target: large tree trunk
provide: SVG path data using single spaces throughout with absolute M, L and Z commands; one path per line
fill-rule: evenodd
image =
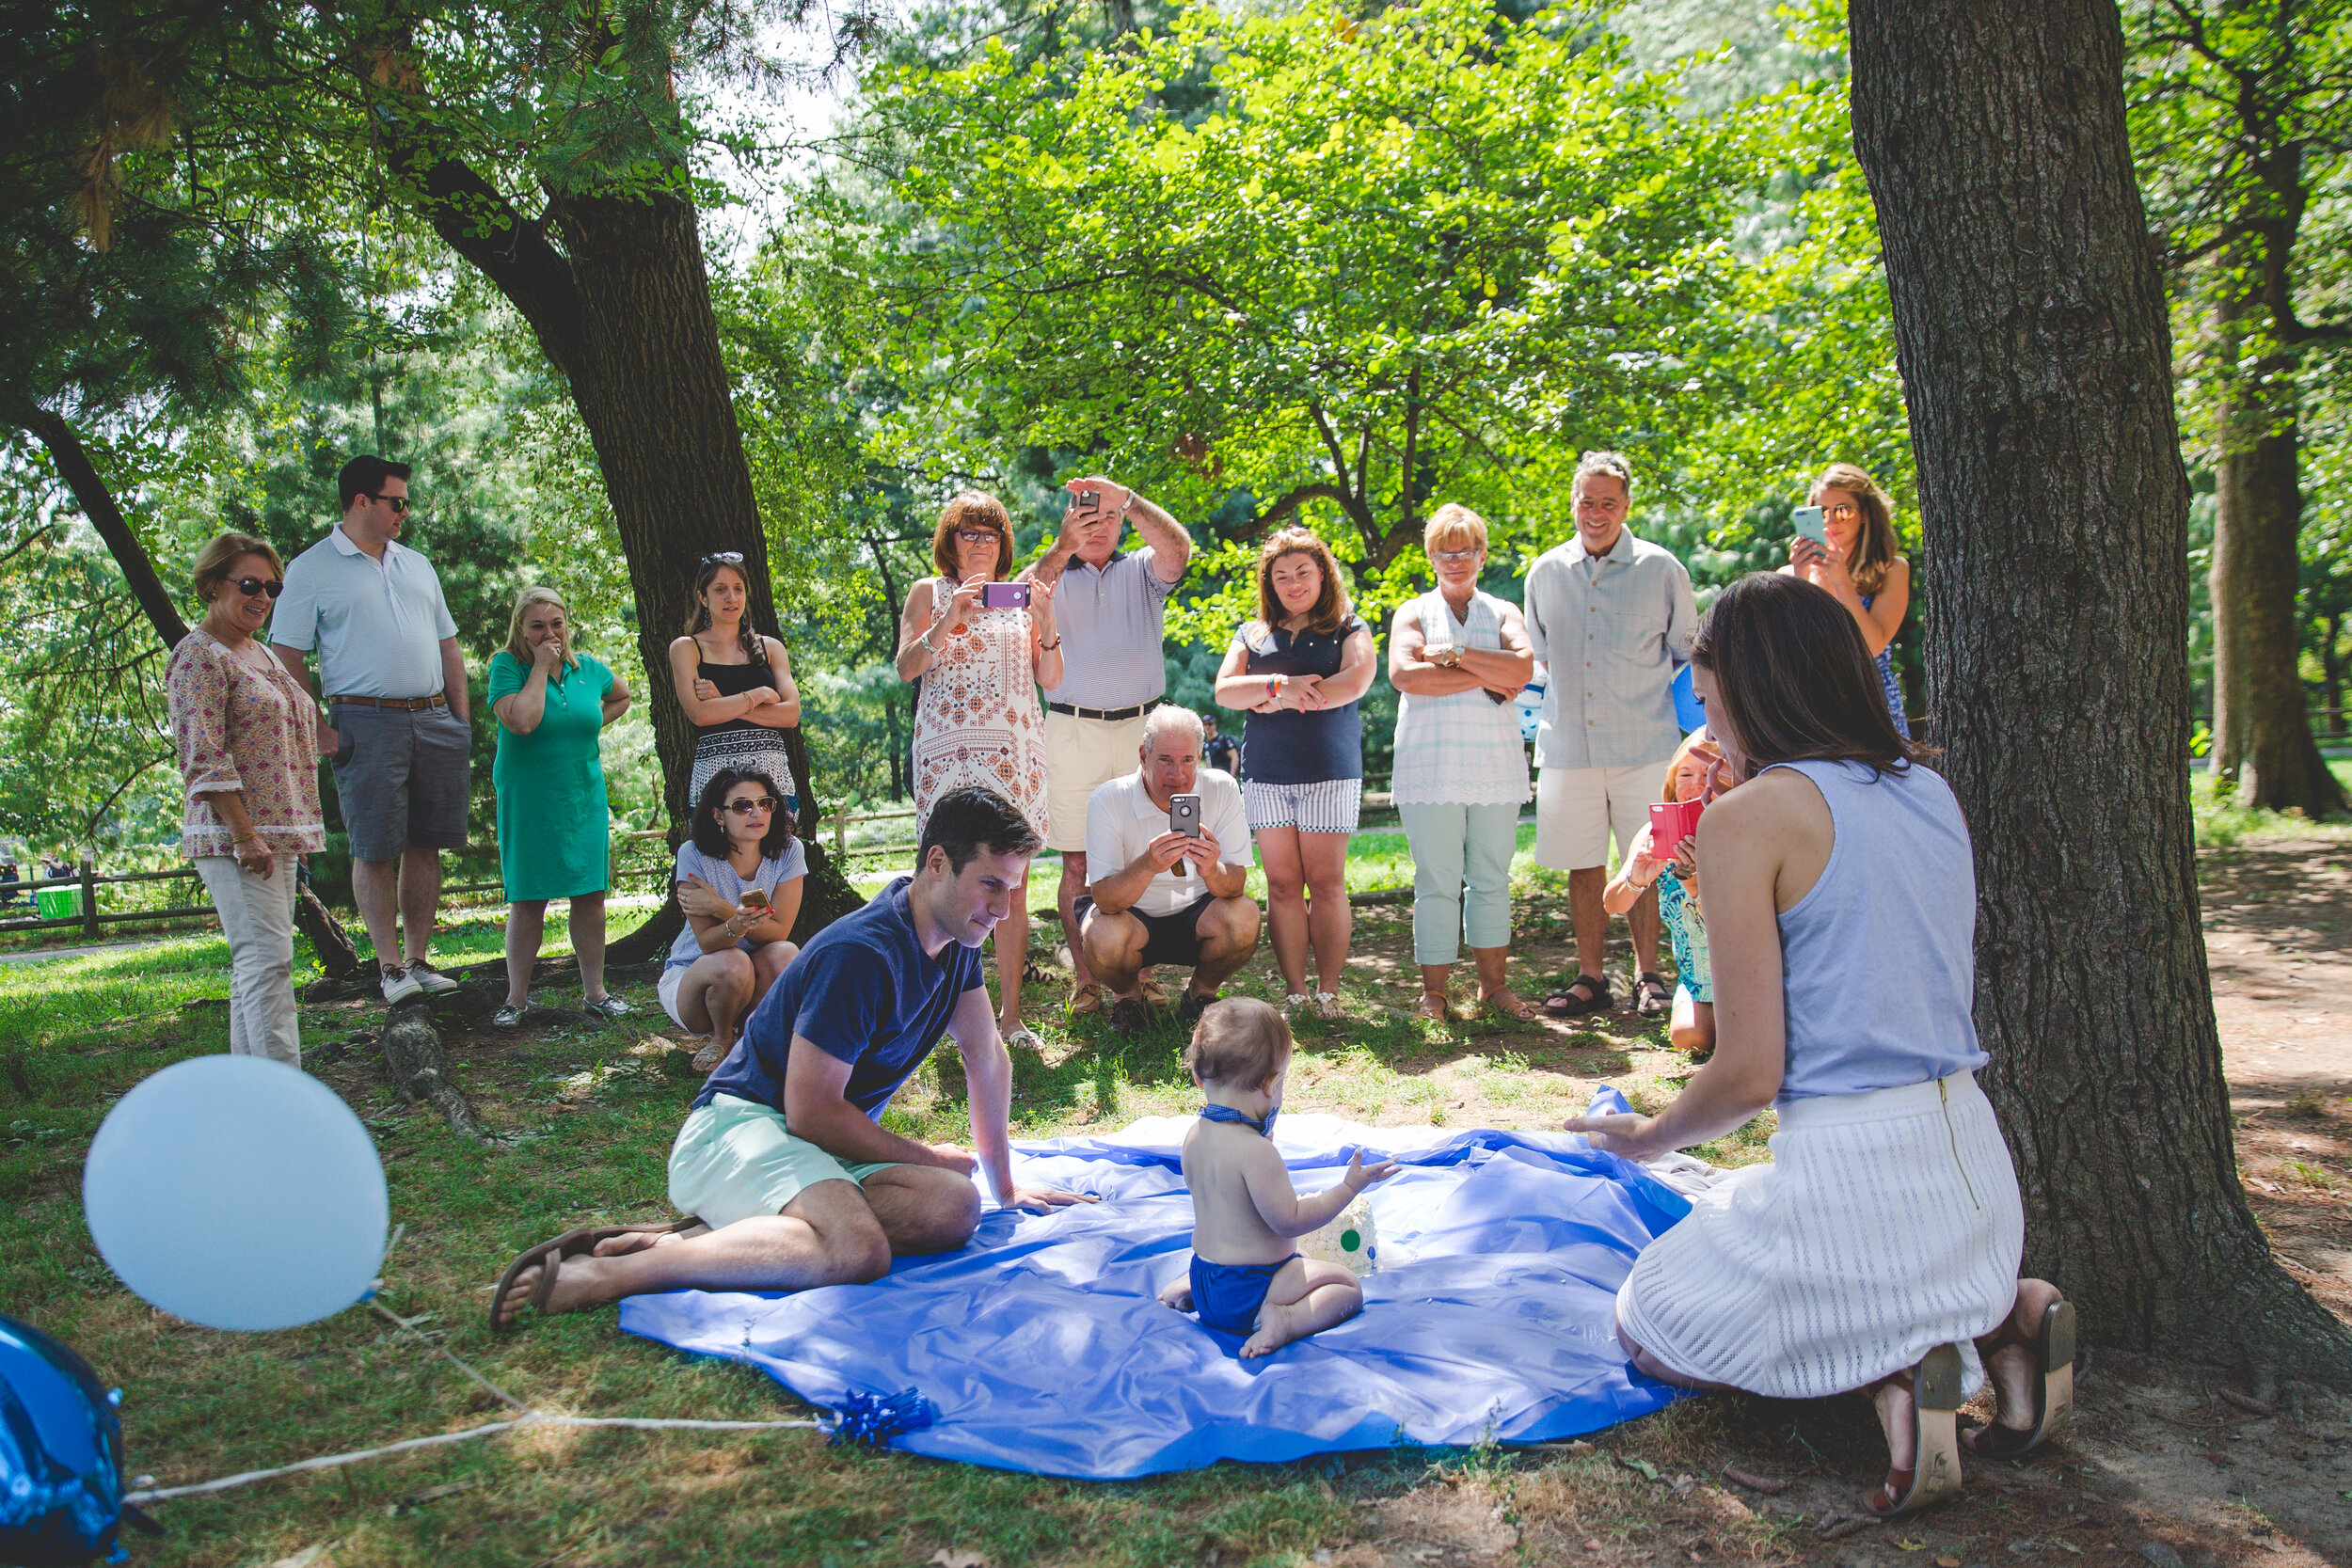
M 2298 667 L 2301 647 L 2299 435 L 2293 365 L 2284 356 L 2265 356 L 2229 377 L 2221 419 L 2210 584 L 2216 641 L 2212 759 L 2216 777 L 2234 782 L 2238 802 L 2275 810 L 2298 809 L 2314 817 L 2343 814 L 2346 795 L 2322 758 L 2313 736 Z M 2236 345 L 2235 312 L 2225 309 L 2220 337 L 2226 353 Z
M 698 564 L 707 552 L 739 552 L 749 590 L 746 624 L 764 632 L 776 629 L 764 534 L 733 404 L 693 206 L 670 196 L 559 197 L 540 220 L 526 219 L 462 162 L 439 156 L 428 143 L 403 141 L 396 127 L 393 146 L 413 179 L 420 209 L 452 248 L 480 270 L 523 314 L 555 368 L 565 376 L 596 454 L 628 564 L 636 605 L 645 692 L 675 836 L 682 836 L 693 746 L 692 729 L 676 696 L 666 649 L 689 624 Z M 813 832 L 819 813 L 802 736 L 791 729 L 783 737 L 797 780 L 809 863 L 803 919 L 813 931 L 861 902 Z M 663 929 L 676 929 L 675 899 L 644 927 L 615 944 L 614 957 L 634 962 Z M 503 227 L 484 224 L 485 209 L 506 214 Z
M 2352 1388 L 2352 1335 L 2278 1269 L 2240 1192 L 2202 942 L 2187 791 L 2186 504 L 2171 391 L 2166 296 L 2134 180 L 2122 96 L 2122 29 L 2110 0 L 1859 0 L 1851 7 L 1854 136 L 1879 214 L 1931 550 L 1924 608 L 1929 693 L 1949 776 L 1974 833 L 1979 893 L 1976 1025 L 1994 1061 L 1986 1075 L 2019 1171 L 2028 1217 L 2026 1267 L 2067 1290 L 2098 1341 L 2212 1355 L 2226 1343 Z

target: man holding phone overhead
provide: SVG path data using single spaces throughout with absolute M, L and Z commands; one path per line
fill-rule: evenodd
M 1048 785 L 1047 846 L 1062 855 L 1058 899 L 1076 976 L 1070 1007 L 1073 1016 L 1103 1012 L 1108 1003 L 1077 933 L 1074 906 L 1089 885 L 1088 817 L 1089 802 L 1100 787 L 1130 770 L 1143 737 L 1144 721 L 1164 698 L 1167 683 L 1163 628 L 1166 599 L 1185 570 L 1192 547 L 1188 534 L 1165 509 L 1104 476 L 1070 481 L 1070 499 L 1057 543 L 1024 575 L 1052 588 L 1065 647 L 1060 682 L 1047 689 L 1044 742 Z M 1131 552 L 1120 548 L 1130 517 L 1143 537 L 1144 547 Z
M 1189 966 L 1193 973 L 1179 1007 L 1187 1026 L 1216 999 L 1220 983 L 1248 960 L 1259 942 L 1263 911 L 1244 892 L 1253 845 L 1240 787 L 1228 773 L 1200 767 L 1202 726 L 1199 717 L 1184 707 L 1161 705 L 1146 721 L 1136 769 L 1095 789 L 1084 821 L 1093 879 L 1075 906 L 1073 951 L 1082 945 L 1093 972 L 1113 995 L 1110 1022 L 1120 1033 L 1138 1033 L 1150 1020 L 1142 993 L 1143 972 L 1156 964 Z

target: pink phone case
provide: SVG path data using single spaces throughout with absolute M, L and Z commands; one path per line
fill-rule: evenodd
M 1649 807 L 1651 820 L 1654 859 L 1672 860 L 1682 840 L 1693 834 L 1705 803 L 1695 800 L 1685 802 L 1656 802 Z

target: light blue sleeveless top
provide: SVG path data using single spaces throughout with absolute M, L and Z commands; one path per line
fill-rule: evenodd
M 1811 779 L 1828 804 L 1835 827 L 1832 852 L 1820 879 L 1798 904 L 1779 916 L 1787 1022 L 1787 1066 L 1777 1103 L 1920 1084 L 1986 1065 L 1973 1024 L 1973 928 L 1977 914 L 1971 847 L 1963 819 L 1947 781 L 1923 766 L 1880 775 L 1857 763 L 1802 761 L 1781 765 Z

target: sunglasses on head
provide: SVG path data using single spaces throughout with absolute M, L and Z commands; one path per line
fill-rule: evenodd
M 279 596 L 283 589 L 282 581 L 276 579 L 262 579 L 250 578 L 236 579 L 230 584 L 241 594 L 248 597 L 265 594 L 272 601 Z
M 409 511 L 410 501 L 406 496 L 390 496 L 370 493 L 370 498 L 389 505 L 398 514 L 405 515 Z
M 725 801 L 725 809 L 739 815 L 748 815 L 754 812 L 772 813 L 780 802 L 773 797 L 763 796 L 758 798 Z
M 717 564 L 739 566 L 743 563 L 745 558 L 742 552 L 735 551 L 721 551 L 706 554 L 697 564 L 706 567 Z

